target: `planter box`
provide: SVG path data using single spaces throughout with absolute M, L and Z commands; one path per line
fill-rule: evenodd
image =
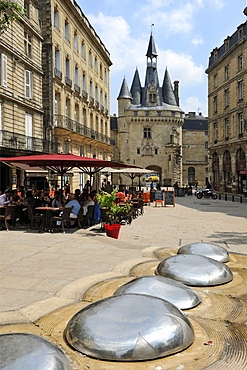
M 108 225 L 110 224 L 106 224 L 104 225 L 106 232 L 107 236 L 117 239 L 118 239 L 120 231 L 121 224 L 120 226 L 120 224 L 116 224 Z

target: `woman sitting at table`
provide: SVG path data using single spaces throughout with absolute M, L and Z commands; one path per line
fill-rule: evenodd
M 60 191 L 55 191 L 54 195 L 54 199 L 52 201 L 52 207 L 56 207 L 58 208 L 62 207 L 61 196 Z

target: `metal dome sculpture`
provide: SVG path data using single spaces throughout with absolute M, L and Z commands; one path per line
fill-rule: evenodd
M 216 244 L 211 243 L 197 242 L 198 243 L 193 243 L 180 247 L 178 251 L 178 254 L 186 254 L 199 255 L 211 258 L 220 262 L 228 262 L 229 260 L 229 255 L 226 249 Z
M 70 366 L 69 361 L 61 349 L 43 337 L 37 335 L 26 333 L 9 333 L 0 335 L 0 346 L 1 370 L 18 370 L 22 369 L 29 370 L 69 370 Z
M 117 361 L 142 361 L 154 359 L 166 356 L 183 350 L 192 344 L 194 337 L 194 331 L 187 317 L 176 307 L 170 303 L 159 298 L 143 295 L 129 294 L 115 296 L 109 297 L 91 304 L 80 311 L 70 320 L 65 330 L 66 339 L 73 348 L 86 355 L 99 359 Z
M 222 263 L 214 260 L 210 258 L 198 255 L 179 254 L 175 256 L 170 257 L 160 262 L 156 270 L 157 275 L 164 276 L 181 282 L 184 284 L 194 286 L 213 286 L 227 283 L 233 279 L 232 273 L 229 267 Z
M 167 278 L 160 276 L 151 276 L 144 276 L 136 278 L 125 284 L 119 287 L 114 293 L 114 295 L 125 294 L 143 294 L 152 296 L 160 298 L 166 300 L 174 305 L 180 309 L 189 309 L 194 307 L 198 305 L 201 301 L 200 296 L 191 288 L 179 282 L 172 279 Z

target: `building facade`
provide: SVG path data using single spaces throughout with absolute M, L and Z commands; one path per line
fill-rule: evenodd
M 7 30 L 1 35 L 0 42 L 1 67 L 0 106 L 0 136 L 1 156 L 15 156 L 37 153 L 69 153 L 102 159 L 111 159 L 114 142 L 110 136 L 110 123 L 109 72 L 111 64 L 109 52 L 80 8 L 74 0 L 17 0 L 19 4 L 28 12 L 17 21 L 12 22 Z M 23 184 L 24 172 L 2 165 L 2 179 L 7 179 L 1 186 L 2 191 L 8 186 L 14 187 Z M 66 178 L 73 187 L 82 187 L 86 179 L 83 174 L 74 172 L 72 177 Z M 51 185 L 56 185 L 55 177 L 50 173 L 48 179 Z
M 109 53 L 99 37 L 78 5 L 75 1 L 55 0 L 39 0 L 42 23 L 42 34 L 44 39 L 42 56 L 44 73 L 43 88 L 44 124 L 47 140 L 54 143 L 53 151 L 60 153 L 62 152 L 102 159 L 110 159 L 114 143 L 110 136 L 110 125 L 109 70 L 111 63 Z M 83 174 L 75 175 L 72 183 L 78 184 L 82 187 L 85 180 Z
M 181 187 L 182 183 L 182 126 L 184 122 L 184 113 L 179 106 L 178 87 L 178 80 L 172 85 L 167 68 L 165 72 L 162 86 L 160 87 L 157 68 L 157 53 L 153 35 L 151 34 L 146 55 L 147 59 L 146 73 L 144 86 L 142 87 L 138 70 L 136 69 L 130 91 L 126 79 L 124 78 L 118 98 L 118 138 L 119 158 L 115 158 L 125 163 L 153 170 L 158 176 L 162 186 L 170 186 L 177 182 Z
M 195 182 L 197 182 L 199 186 L 205 186 L 207 183 L 209 174 L 208 161 L 208 120 L 199 113 L 197 116 L 195 112 L 190 112 L 185 115 L 184 123 L 182 129 L 182 149 L 183 156 L 182 160 L 183 172 L 183 186 L 191 185 L 195 185 Z
M 208 75 L 208 99 L 209 115 L 208 119 L 209 129 L 209 149 L 210 171 L 210 180 L 215 189 L 219 191 L 234 193 L 246 193 L 247 189 L 246 178 L 247 133 L 247 21 L 239 26 L 233 34 L 225 39 L 223 45 L 214 49 L 211 53 L 209 60 L 209 65 L 206 71 Z M 247 16 L 247 7 L 244 12 Z
M 26 9 L 26 16 L 21 16 L 18 21 L 11 22 L 7 30 L 2 33 L 0 37 L 0 60 L 1 64 L 0 103 L 0 148 L 2 157 L 26 155 L 30 154 L 46 152 L 49 150 L 49 142 L 45 141 L 43 126 L 42 82 L 43 77 L 42 60 L 42 46 L 43 40 L 40 27 L 39 16 L 38 1 L 34 0 L 27 1 L 19 0 L 17 3 Z M 23 172 L 1 164 L 1 190 L 3 191 L 8 186 L 19 186 L 23 181 Z

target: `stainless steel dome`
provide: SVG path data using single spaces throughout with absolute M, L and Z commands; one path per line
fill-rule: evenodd
M 174 305 L 180 309 L 189 309 L 198 305 L 201 301 L 200 296 L 191 288 L 183 284 L 172 279 L 167 278 L 160 276 L 142 276 L 144 277 L 139 277 L 119 287 L 114 293 L 114 295 L 134 293 L 135 294 L 143 294 L 152 296 L 160 298 L 166 300 Z
M 1 370 L 52 370 L 69 370 L 70 366 L 69 361 L 61 349 L 42 337 L 33 334 L 23 333 L 10 333 L 0 335 L 0 352 L 1 364 L 0 366 Z
M 159 298 L 144 295 L 128 294 L 109 297 L 91 304 L 80 311 L 70 320 L 65 330 L 66 339 L 72 347 L 82 353 L 98 359 L 120 361 L 137 361 L 154 359 L 175 353 L 188 347 L 194 341 L 194 334 L 192 326 L 186 316 L 176 307 L 170 303 Z
M 168 277 L 176 280 L 188 285 L 195 286 L 211 286 L 223 284 L 228 282 L 232 280 L 233 276 L 231 271 L 228 266 L 222 263 L 207 257 L 196 255 L 181 254 L 179 255 L 173 256 L 166 259 L 159 263 L 157 267 L 156 272 L 158 275 Z
M 178 254 L 192 254 L 205 256 L 221 262 L 228 262 L 229 260 L 229 255 L 226 249 L 218 245 L 211 243 L 207 243 L 199 242 L 197 243 L 193 243 L 183 246 L 178 250 Z

